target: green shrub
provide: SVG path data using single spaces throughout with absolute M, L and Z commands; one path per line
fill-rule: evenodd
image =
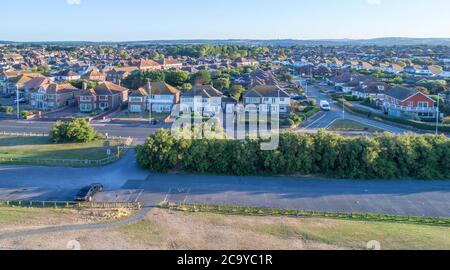
M 321 132 L 314 134 L 281 133 L 278 149 L 271 151 L 261 151 L 261 140 L 249 139 L 244 141 L 224 139 L 203 139 L 199 140 L 189 139 L 174 139 L 168 131 L 160 131 L 149 137 L 145 144 L 137 147 L 138 164 L 143 168 L 158 172 L 165 172 L 176 169 L 196 173 L 243 175 L 266 174 L 272 175 L 289 174 L 309 174 L 324 175 L 337 178 L 355 178 L 386 179 L 409 178 L 434 179 L 450 179 L 450 139 L 443 136 L 426 135 L 422 136 L 410 134 L 402 135 L 381 134 L 374 137 L 346 138 L 333 133 Z
M 34 114 L 33 113 L 29 111 L 23 111 L 22 110 L 21 115 L 23 119 L 26 119 L 30 116 Z
M 0 106 L 0 112 L 6 113 L 9 114 L 13 112 L 14 110 L 12 106 Z
M 50 136 L 53 142 L 58 143 L 70 143 L 68 142 L 84 143 L 91 142 L 102 138 L 101 135 L 94 130 L 85 119 L 81 118 L 73 120 L 69 122 L 64 122 L 58 121 L 55 125 L 53 129 L 50 133 Z

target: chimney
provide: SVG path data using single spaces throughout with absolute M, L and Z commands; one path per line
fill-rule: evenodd
M 118 80 L 118 85 L 121 86 L 121 79 Z
M 83 91 L 87 90 L 87 84 L 84 80 L 82 84 L 82 89 Z
M 150 90 L 151 90 L 151 86 L 152 88 L 151 84 L 151 80 L 149 79 L 147 79 L 147 89 Z

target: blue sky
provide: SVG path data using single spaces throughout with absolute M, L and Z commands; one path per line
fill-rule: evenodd
M 446 0 L 1 0 L 0 7 L 1 20 L 0 31 L 0 40 L 30 41 L 81 40 L 104 41 L 146 40 L 159 39 L 219 39 L 238 38 L 261 39 L 282 39 L 286 38 L 301 39 L 401 37 L 450 37 L 450 1 Z

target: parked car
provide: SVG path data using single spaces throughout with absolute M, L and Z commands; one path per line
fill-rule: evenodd
M 321 100 L 320 103 L 320 108 L 324 111 L 330 111 L 331 109 L 329 102 L 325 100 Z
M 15 105 L 17 103 L 25 103 L 28 101 L 24 98 L 18 98 L 20 99 L 15 99 L 14 101 Z
M 75 198 L 75 201 L 87 202 L 91 202 L 95 194 L 99 193 L 99 192 L 103 191 L 103 185 L 101 184 L 95 183 L 97 184 L 92 184 L 81 189 L 78 193 Z

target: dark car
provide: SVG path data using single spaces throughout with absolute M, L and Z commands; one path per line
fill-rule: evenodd
M 103 189 L 103 185 L 101 184 L 92 184 L 92 185 L 82 188 L 78 193 L 75 198 L 75 201 L 90 202 L 92 201 L 93 196 L 97 193 L 101 192 Z

